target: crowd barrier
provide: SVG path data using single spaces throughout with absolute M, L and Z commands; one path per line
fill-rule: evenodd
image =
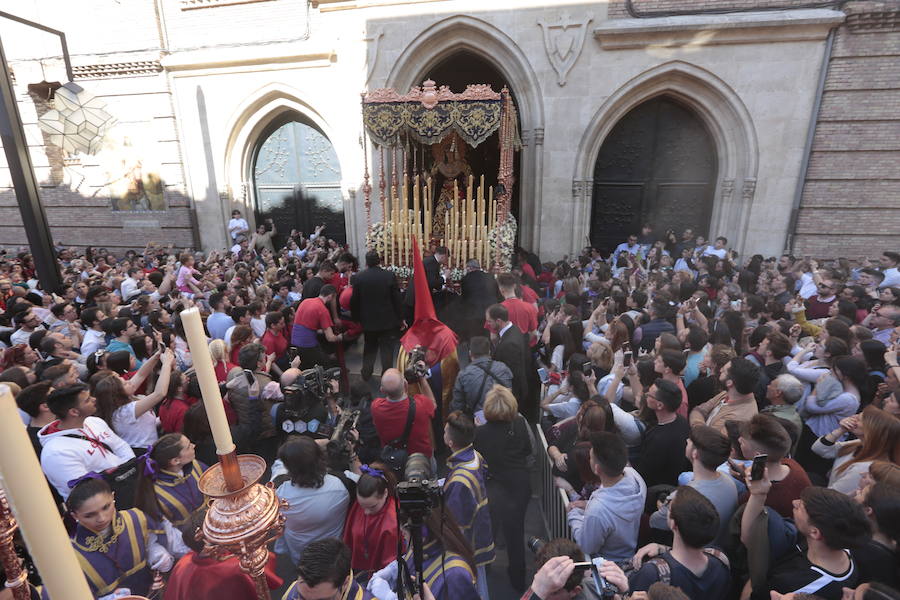
M 547 452 L 548 444 L 541 428 L 537 427 L 536 435 L 539 440 L 540 447 L 537 459 L 537 467 L 540 473 L 541 486 L 540 495 L 541 509 L 549 539 L 562 538 L 572 539 L 571 531 L 567 523 L 566 507 L 569 500 L 565 492 L 555 485 L 551 461 Z

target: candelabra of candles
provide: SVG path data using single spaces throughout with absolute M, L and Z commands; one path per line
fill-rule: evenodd
M 460 197 L 459 189 L 454 182 L 452 204 L 448 207 L 437 206 L 435 210 L 443 211 L 443 235 L 436 235 L 433 229 L 434 219 L 431 203 L 433 197 L 432 178 L 415 175 L 412 179 L 405 174 L 400 180 L 400 186 L 392 186 L 389 203 L 385 208 L 383 234 L 379 251 L 387 264 L 399 267 L 412 267 L 412 241 L 413 235 L 430 245 L 435 244 L 448 247 L 450 259 L 449 264 L 450 269 L 462 269 L 469 258 L 477 259 L 483 266 L 489 266 L 494 258 L 489 239 L 490 233 L 497 225 L 497 204 L 491 187 L 486 188 L 482 175 L 477 186 L 473 177 L 469 175 L 464 197 Z

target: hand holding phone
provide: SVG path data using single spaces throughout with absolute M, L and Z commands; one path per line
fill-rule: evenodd
M 750 477 L 751 481 L 758 481 L 764 478 L 766 463 L 768 458 L 768 454 L 759 454 L 754 457 L 750 470 Z

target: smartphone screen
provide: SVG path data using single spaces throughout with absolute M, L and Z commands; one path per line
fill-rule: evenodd
M 756 481 L 760 480 L 763 478 L 765 467 L 767 460 L 767 454 L 760 454 L 754 457 L 751 467 L 751 480 Z
M 629 367 L 631 365 L 633 354 L 631 351 L 626 351 L 623 355 L 623 364 L 625 367 Z
M 543 368 L 538 368 L 537 371 L 540 381 L 545 384 L 549 381 L 549 377 L 547 369 L 542 367 Z

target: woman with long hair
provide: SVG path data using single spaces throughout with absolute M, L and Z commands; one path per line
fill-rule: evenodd
M 548 365 L 553 372 L 561 372 L 571 357 L 577 350 L 569 328 L 560 322 L 556 322 L 548 327 L 546 337 L 547 341 L 545 347 L 548 353 L 546 357 L 548 361 Z
M 160 333 L 172 331 L 172 317 L 170 312 L 166 309 L 162 307 L 149 312 L 147 325 L 143 329 L 149 335 L 153 335 Z
M 73 484 L 73 488 L 66 501 L 66 508 L 76 523 L 72 544 L 79 558 L 90 588 L 96 598 L 112 595 L 116 590 L 127 589 L 130 594 L 148 596 L 153 582 L 153 570 L 168 572 L 174 564 L 173 556 L 157 541 L 157 537 L 153 530 L 157 525 L 141 509 L 116 510 L 114 495 L 110 487 L 99 475 L 89 474 Z
M 868 372 L 866 390 L 861 400 L 861 406 L 868 406 L 874 399 L 878 386 L 886 380 L 888 368 L 885 361 L 884 354 L 887 349 L 884 343 L 877 340 L 872 339 L 860 341 L 858 345 L 859 351 L 861 358 L 865 361 Z
M 866 389 L 866 381 L 867 373 L 865 363 L 860 359 L 850 356 L 842 356 L 834 360 L 831 373 L 825 372 L 817 382 L 815 392 L 808 395 L 798 409 L 805 418 L 805 425 L 820 438 L 839 427 L 841 420 L 855 414 L 859 409 L 862 390 Z M 832 380 L 836 382 L 834 391 L 824 385 Z
M 249 325 L 238 325 L 234 327 L 228 349 L 229 362 L 236 365 L 239 364 L 238 357 L 241 348 L 248 344 L 253 343 L 254 337 L 252 329 Z
M 227 381 L 227 376 L 230 371 L 237 366 L 236 362 L 230 360 L 224 340 L 218 339 L 213 339 L 209 344 L 209 350 L 213 363 L 217 381 L 221 384 Z
M 181 433 L 184 426 L 184 416 L 189 409 L 198 399 L 187 395 L 188 376 L 177 370 L 173 370 L 165 398 L 159 406 L 158 414 L 162 431 L 169 433 Z
M 541 401 L 541 407 L 548 413 L 558 419 L 562 419 L 573 416 L 577 413 L 580 406 L 598 392 L 595 383 L 596 379 L 590 367 L 590 362 L 584 354 L 573 354 L 567 364 L 568 374 L 556 389 L 546 395 Z M 584 375 L 584 365 L 589 366 L 590 374 Z
M 878 408 L 871 406 L 859 413 L 842 419 L 836 429 L 816 440 L 812 447 L 813 452 L 824 458 L 833 458 L 834 462 L 828 478 L 828 487 L 849 495 L 854 494 L 858 489 L 861 477 L 867 472 L 874 461 L 882 460 L 896 463 L 900 462 L 900 420 Z M 850 441 L 838 441 L 849 432 L 858 438 Z
M 207 467 L 195 459 L 194 444 L 181 433 L 170 433 L 163 436 L 139 458 L 139 472 L 134 506 L 161 524 L 166 535 L 168 550 L 177 558 L 187 553 L 189 549 L 182 540 L 180 529 L 196 512 L 204 508 L 206 499 L 198 487 L 199 479 Z
M 352 550 L 351 566 L 357 573 L 377 570 L 386 566 L 396 558 L 398 535 L 397 502 L 395 495 L 396 480 L 392 471 L 379 465 L 361 465 L 362 474 L 357 483 L 356 498 L 350 507 L 344 527 L 343 540 Z
M 315 540 L 328 537 L 338 538 L 342 536 L 350 500 L 347 489 L 339 478 L 328 473 L 324 449 L 311 438 L 300 436 L 292 436 L 278 449 L 278 460 L 273 466 L 273 479 L 278 497 L 287 502 L 288 507 L 282 511 L 286 518 L 284 533 L 276 542 L 275 551 L 279 554 L 288 554 L 295 566 L 307 545 Z
M 97 415 L 109 424 L 115 432 L 133 448 L 144 449 L 155 443 L 158 438 L 155 413 L 151 410 L 166 397 L 175 357 L 169 350 L 162 355 L 160 372 L 153 392 L 145 396 L 132 395 L 119 375 L 113 374 L 98 381 L 94 389 L 94 395 L 97 401 Z

